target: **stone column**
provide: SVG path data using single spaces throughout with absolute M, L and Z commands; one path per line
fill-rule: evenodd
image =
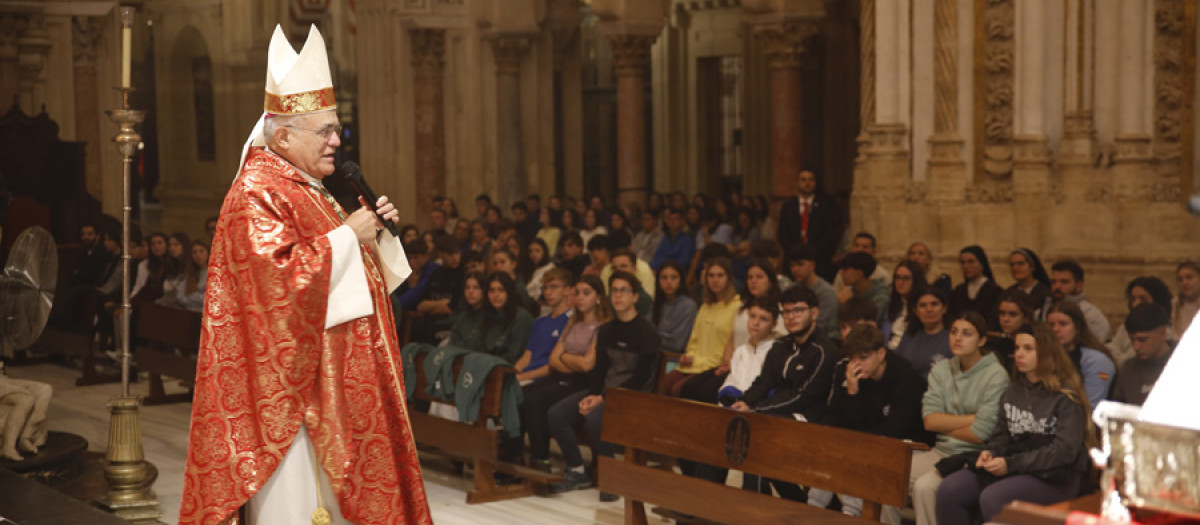
M 1016 0 L 1016 22 L 1019 30 L 1015 32 L 1016 55 L 1015 68 L 1015 101 L 1016 111 L 1014 119 L 1012 184 L 1015 209 L 1022 211 L 1014 214 L 1015 229 L 1025 246 L 1041 247 L 1044 226 L 1043 213 L 1050 205 L 1050 158 L 1045 130 L 1045 33 L 1047 29 L 1045 6 L 1041 0 Z
M 563 194 L 565 190 L 566 172 L 566 143 L 568 139 L 566 131 L 566 110 L 567 102 L 566 75 L 564 71 L 573 50 L 578 54 L 576 44 L 579 32 L 579 20 L 574 25 L 555 26 L 551 30 L 553 45 L 553 102 L 554 160 L 554 179 L 553 194 Z
M 80 16 L 72 18 L 72 44 L 74 85 L 75 131 L 76 140 L 85 142 L 85 170 L 87 191 L 96 197 L 102 194 L 102 175 L 99 146 L 108 144 L 102 137 L 98 118 L 101 113 L 97 96 L 98 91 L 96 58 L 98 41 L 103 32 L 103 27 L 98 18 Z
M 520 84 L 519 72 L 522 58 L 529 46 L 529 40 L 522 36 L 501 36 L 491 40 L 496 65 L 498 141 L 498 164 L 499 186 L 496 198 L 496 204 L 505 210 L 522 193 L 525 176 L 523 164 L 523 147 L 521 117 Z
M 423 223 L 427 220 L 434 196 L 446 194 L 445 130 L 444 105 L 444 61 L 445 29 L 410 28 L 410 32 L 413 73 L 414 127 L 415 164 L 418 222 Z
M 958 26 L 957 0 L 935 0 L 934 11 L 935 24 L 934 41 L 934 77 L 935 81 L 934 134 L 929 140 L 932 155 L 928 163 L 932 198 L 938 202 L 949 202 L 963 199 L 966 183 L 965 164 L 961 156 L 962 142 L 957 130 L 958 118 L 958 70 L 957 66 Z
M 30 16 L 28 25 L 22 35 L 17 39 L 19 72 L 18 79 L 18 93 L 20 97 L 22 106 L 28 114 L 35 114 L 39 112 L 34 92 L 52 44 L 48 33 L 45 27 L 44 15 L 36 14 Z
M 1119 2 L 1119 44 L 1121 51 L 1119 58 L 1117 85 L 1117 132 L 1114 139 L 1115 147 L 1113 178 L 1113 191 L 1119 200 L 1138 200 L 1148 195 L 1152 156 L 1151 151 L 1151 130 L 1147 108 L 1151 94 L 1147 92 L 1146 77 L 1152 74 L 1151 64 L 1147 60 L 1148 28 L 1147 11 L 1153 8 L 1151 2 Z
M 1094 27 L 1091 15 L 1093 3 L 1082 0 L 1069 0 L 1066 6 L 1065 76 L 1063 136 L 1059 148 L 1058 163 L 1061 168 L 1064 192 L 1076 195 L 1085 193 L 1088 180 L 1092 175 L 1090 168 L 1093 161 L 1096 132 L 1092 116 L 1092 75 L 1091 58 L 1093 54 Z
M 755 35 L 763 41 L 770 66 L 772 128 L 773 190 L 776 197 L 795 194 L 795 179 L 799 170 L 803 169 L 805 160 L 801 158 L 801 146 L 803 142 L 803 131 L 801 109 L 801 69 L 806 41 L 818 32 L 816 24 L 805 22 L 786 22 L 759 26 L 754 29 Z
M 26 19 L 20 15 L 5 14 L 0 16 L 0 114 L 6 113 L 13 104 L 18 93 L 18 82 L 19 72 L 17 38 L 24 30 Z
M 646 189 L 646 117 L 645 96 L 646 74 L 650 60 L 650 49 L 657 36 L 634 34 L 615 34 L 609 36 L 612 46 L 617 89 L 618 204 L 630 201 L 641 203 L 645 201 Z
M 875 8 L 876 0 L 861 0 L 860 27 L 860 133 L 856 141 L 858 145 L 858 155 L 856 159 L 856 165 L 861 167 L 868 157 L 868 152 L 870 141 L 868 130 L 875 120 Z

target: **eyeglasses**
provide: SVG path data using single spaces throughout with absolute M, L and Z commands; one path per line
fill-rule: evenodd
M 344 128 L 341 124 L 329 124 L 317 130 L 313 130 L 296 126 L 289 125 L 283 126 L 290 128 L 305 131 L 316 134 L 326 140 L 329 140 L 332 135 L 337 134 L 339 137 Z
M 610 294 L 614 296 L 619 295 L 625 295 L 632 294 L 633 292 L 632 288 L 620 287 L 612 287 Z
M 785 316 L 798 315 L 802 315 L 808 313 L 810 310 L 810 308 L 806 306 L 799 306 L 801 307 L 787 308 L 781 309 L 781 313 Z

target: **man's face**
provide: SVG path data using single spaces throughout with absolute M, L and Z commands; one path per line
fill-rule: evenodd
M 531 214 L 535 214 L 539 213 L 541 208 L 539 200 L 534 198 L 526 198 L 526 204 L 528 209 Z
M 564 242 L 560 251 L 560 255 L 563 260 L 570 260 L 579 256 L 582 252 L 582 248 L 578 243 L 572 242 Z
M 588 251 L 594 265 L 601 266 L 609 263 L 609 253 L 607 249 L 603 248 L 594 248 Z
M 650 213 L 643 213 L 641 219 L 642 226 L 642 230 L 646 232 L 651 232 L 658 228 L 658 218 L 654 214 Z
M 566 297 L 567 288 L 561 280 L 555 279 L 544 283 L 542 288 L 543 296 L 547 304 L 552 308 L 559 306 Z
M 868 378 L 874 377 L 881 365 L 886 359 L 886 350 L 882 347 L 874 351 L 856 354 L 851 357 L 851 364 L 857 364 Z
M 512 214 L 514 222 L 520 223 L 526 221 L 528 217 L 527 211 L 520 208 L 512 208 Z
M 797 188 L 800 195 L 806 197 L 811 195 L 815 192 L 816 182 L 816 178 L 814 173 L 808 170 L 799 172 Z
M 623 271 L 632 274 L 636 274 L 636 266 L 630 259 L 628 256 L 624 255 L 610 259 L 613 267 L 614 271 Z
M 1146 360 L 1155 358 L 1164 355 L 1169 348 L 1166 342 L 1166 326 L 1148 331 L 1131 333 L 1130 337 L 1135 354 L 1138 359 Z
M 333 173 L 335 169 L 334 154 L 341 143 L 338 131 L 338 120 L 335 111 L 322 111 L 316 113 L 301 115 L 285 126 L 284 139 L 279 146 L 279 153 L 298 168 L 314 178 L 321 179 Z
M 855 237 L 849 249 L 850 253 L 859 252 L 871 254 L 873 257 L 875 254 L 875 247 L 871 239 L 864 237 Z
M 95 245 L 97 238 L 96 230 L 91 226 L 83 226 L 81 229 L 81 240 L 85 245 L 90 246 Z
M 635 292 L 631 284 L 622 279 L 614 279 L 611 284 L 610 289 L 610 300 L 614 311 L 620 313 L 627 312 L 635 306 L 638 296 Z
M 790 262 L 789 265 L 791 276 L 794 282 L 799 283 L 807 283 L 811 277 L 815 267 L 814 261 L 804 260 L 796 260 Z
M 475 206 L 478 216 L 483 216 L 487 210 L 490 203 L 484 199 L 477 199 L 475 202 Z
M 439 255 L 442 261 L 443 265 L 449 268 L 457 268 L 461 262 L 461 252 L 455 251 L 450 252 L 439 252 Z
M 678 213 L 669 213 L 666 217 L 665 221 L 667 229 L 672 233 L 678 233 L 683 223 L 682 216 Z
M 445 213 L 441 210 L 436 208 L 430 211 L 430 223 L 431 229 L 438 230 L 444 229 L 445 225 Z
M 789 333 L 805 332 L 816 319 L 818 312 L 818 308 L 811 307 L 804 302 L 782 304 L 781 313 L 784 317 L 785 326 Z
M 1082 282 L 1075 280 L 1073 274 L 1068 271 L 1052 271 L 1051 280 L 1053 297 L 1057 300 L 1063 300 L 1066 296 L 1077 294 L 1082 292 Z
M 846 267 L 840 270 L 843 282 L 848 287 L 852 287 L 858 284 L 864 277 L 862 270 L 856 268 Z

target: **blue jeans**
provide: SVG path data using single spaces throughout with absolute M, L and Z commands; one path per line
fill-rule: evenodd
M 548 420 L 551 432 L 566 460 L 568 467 L 579 467 L 584 465 L 574 427 L 578 422 L 585 421 L 588 434 L 595 448 L 593 455 L 599 454 L 612 457 L 614 449 L 611 445 L 600 440 L 604 407 L 603 403 L 593 408 L 586 417 L 580 414 L 578 406 L 580 401 L 589 394 L 586 390 L 569 395 L 553 405 L 548 411 Z

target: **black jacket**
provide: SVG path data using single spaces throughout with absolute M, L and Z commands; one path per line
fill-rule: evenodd
M 813 195 L 812 209 L 809 214 L 808 235 L 808 243 L 817 253 L 817 270 L 819 275 L 831 281 L 834 269 L 832 259 L 837 250 L 843 231 L 842 215 L 833 199 L 828 195 L 818 192 Z M 803 244 L 802 222 L 798 197 L 794 196 L 782 203 L 777 235 L 778 240 L 785 252 L 794 245 Z
M 844 359 L 836 365 L 830 397 L 828 423 L 834 426 L 897 439 L 905 439 L 932 444 L 932 435 L 924 430 L 922 414 L 922 400 L 927 386 L 925 380 L 913 368 L 911 363 L 900 355 L 887 350 L 884 376 L 878 381 L 866 379 L 859 380 L 859 392 L 855 395 L 849 395 L 846 388 L 845 371 L 850 360 Z
M 766 356 L 759 376 L 743 395 L 742 400 L 757 412 L 785 415 L 800 413 L 810 422 L 822 422 L 836 364 L 841 358 L 840 350 L 827 338 L 819 326 L 803 343 L 799 343 L 791 336 L 776 341 Z
M 1042 383 L 1032 384 L 1023 375 L 1012 382 L 1001 398 L 1001 415 L 1003 424 L 998 424 L 993 434 L 985 443 L 985 448 L 995 456 L 1005 458 L 1009 475 L 1029 474 L 1053 483 L 1066 484 L 1074 476 L 1082 476 L 1088 465 L 1087 454 L 1084 442 L 1087 431 L 1087 416 L 1083 406 L 1059 392 L 1048 391 Z

